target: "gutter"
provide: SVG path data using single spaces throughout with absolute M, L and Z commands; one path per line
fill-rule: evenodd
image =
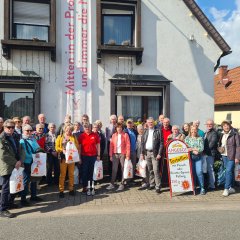
M 231 54 L 232 53 L 231 49 L 230 51 L 225 52 L 224 51 L 218 59 L 216 64 L 214 68 L 214 72 L 217 70 L 220 65 L 221 59 L 222 58 L 227 55 Z

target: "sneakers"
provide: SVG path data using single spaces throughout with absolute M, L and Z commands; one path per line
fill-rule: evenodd
M 43 199 L 37 196 L 33 197 L 30 197 L 30 201 L 38 202 L 43 201 Z
M 234 188 L 230 187 L 229 189 L 224 189 L 224 191 L 222 195 L 226 197 L 230 195 L 228 194 L 234 194 L 236 192 Z
M 7 210 L 2 211 L 0 213 L 0 217 L 5 218 L 14 218 L 16 215 L 12 213 L 11 213 Z
M 124 189 L 124 185 L 122 184 L 121 183 L 116 191 L 123 191 Z
M 64 198 L 64 192 L 60 192 L 59 194 L 59 198 Z
M 229 196 L 229 190 L 228 189 L 224 189 L 223 194 L 221 194 L 225 197 Z
M 93 197 L 95 194 L 95 189 L 92 189 L 91 194 Z
M 108 187 L 107 186 L 106 190 L 111 190 L 115 188 L 115 186 L 114 185 L 110 183 Z
M 228 189 L 229 193 L 229 194 L 233 194 L 237 192 L 236 191 L 234 188 L 231 187 Z
M 88 189 L 87 192 L 87 196 L 91 196 L 91 189 Z
M 201 188 L 200 193 L 200 195 L 205 195 L 206 194 L 205 189 Z
M 156 193 L 159 194 L 161 193 L 160 189 L 156 189 Z
M 137 190 L 141 190 L 139 191 L 144 190 L 148 188 L 148 184 L 147 183 L 143 183 L 139 189 Z

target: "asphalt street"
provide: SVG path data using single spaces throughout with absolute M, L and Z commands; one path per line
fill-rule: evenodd
M 240 229 L 239 225 L 240 211 L 219 210 L 217 211 L 190 211 L 152 212 L 142 212 L 99 214 L 67 214 L 51 217 L 38 217 L 6 220 L 0 218 L 0 239 L 11 239 L 25 240 L 32 239 L 36 240 L 44 239 L 46 240 L 51 239 L 95 239 L 121 239 L 121 240 L 136 239 L 205 239 L 203 240 L 212 239 L 224 240 L 229 239 L 239 239 Z

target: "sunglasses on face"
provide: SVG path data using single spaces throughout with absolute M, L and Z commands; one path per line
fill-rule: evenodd
M 16 127 L 14 126 L 6 126 L 6 128 L 10 129 L 14 129 Z
M 24 130 L 27 132 L 32 132 L 32 130 Z

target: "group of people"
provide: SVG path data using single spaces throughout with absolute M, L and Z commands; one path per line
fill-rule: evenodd
M 2 188 L 0 200 L 0 216 L 10 218 L 15 216 L 7 210 L 17 207 L 14 203 L 15 195 L 10 194 L 9 184 L 11 174 L 14 168 L 24 167 L 23 176 L 24 189 L 20 194 L 22 206 L 27 206 L 31 203 L 26 199 L 30 188 L 30 201 L 37 202 L 42 200 L 37 194 L 37 186 L 40 178 L 31 177 L 32 154 L 42 152 L 47 153 L 47 168 L 46 181 L 47 185 L 55 184 L 59 185 L 59 197 L 64 199 L 65 181 L 66 176 L 68 172 L 68 181 L 69 195 L 74 196 L 74 173 L 77 166 L 79 177 L 83 187 L 82 192 L 88 195 L 94 195 L 93 173 L 95 161 L 104 160 L 104 153 L 106 152 L 111 180 L 106 190 L 113 191 L 115 187 L 116 178 L 120 178 L 120 183 L 116 191 L 123 191 L 126 185 L 135 184 L 134 179 L 124 179 L 124 164 L 125 160 L 131 160 L 134 174 L 139 159 L 145 159 L 147 164 L 147 173 L 141 184 L 139 190 L 155 190 L 157 194 L 161 193 L 161 183 L 164 163 L 166 162 L 165 153 L 167 141 L 177 139 L 185 141 L 191 156 L 195 186 L 199 186 L 200 194 L 204 195 L 208 191 L 215 190 L 215 176 L 213 167 L 214 161 L 220 153 L 226 170 L 225 184 L 223 195 L 227 196 L 235 191 L 233 187 L 234 181 L 234 169 L 235 163 L 239 163 L 240 155 L 240 142 L 239 135 L 236 129 L 232 128 L 231 123 L 227 121 L 222 122 L 223 132 L 219 135 L 215 129 L 213 120 L 207 120 L 205 132 L 199 129 L 200 121 L 194 121 L 190 124 L 185 123 L 181 129 L 176 125 L 170 126 L 170 119 L 160 114 L 157 124 L 151 116 L 143 123 L 134 124 L 132 119 L 124 120 L 123 116 L 110 115 L 110 124 L 105 128 L 105 134 L 102 130 L 102 122 L 98 120 L 91 124 L 87 115 L 83 115 L 80 122 L 71 123 L 71 116 L 67 115 L 57 130 L 55 123 L 46 123 L 45 115 L 41 113 L 38 117 L 38 123 L 33 125 L 29 116 L 4 120 L 0 117 L 0 173 L 2 184 Z M 74 144 L 80 159 L 75 163 L 66 163 L 66 147 L 68 143 Z M 208 189 L 205 189 L 203 170 L 203 160 L 207 161 Z

